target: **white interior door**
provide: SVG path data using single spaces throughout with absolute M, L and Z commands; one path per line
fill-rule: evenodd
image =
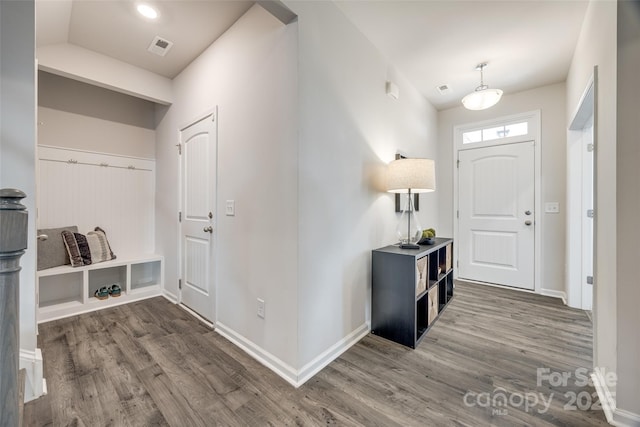
M 216 159 L 217 147 L 216 116 L 212 114 L 187 127 L 181 131 L 182 185 L 182 216 L 181 231 L 182 275 L 181 302 L 211 322 L 215 321 L 215 275 L 213 269 L 215 265 L 214 254 L 215 225 L 214 218 L 216 195 Z
M 586 124 L 582 131 L 581 151 L 582 153 L 582 174 L 583 172 L 582 189 L 582 239 L 583 243 L 582 248 L 582 309 L 587 310 L 592 310 L 593 292 L 593 236 L 594 222 L 593 218 L 594 200 L 594 164 L 593 141 L 593 114 Z
M 460 211 L 458 220 L 459 278 L 533 290 L 535 265 L 535 174 L 535 144 L 531 142 L 500 145 L 459 151 L 458 207 Z

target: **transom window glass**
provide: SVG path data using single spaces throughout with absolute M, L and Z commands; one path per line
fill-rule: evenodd
M 504 125 L 476 130 L 463 132 L 463 144 L 475 143 L 511 137 L 526 135 L 528 134 L 528 122 L 517 123 Z

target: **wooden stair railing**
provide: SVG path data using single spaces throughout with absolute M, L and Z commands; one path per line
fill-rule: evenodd
M 0 426 L 15 427 L 20 426 L 19 381 L 19 286 L 20 258 L 24 253 L 27 246 L 27 214 L 26 207 L 19 202 L 27 196 L 22 192 L 14 189 L 0 189 L 0 196 Z

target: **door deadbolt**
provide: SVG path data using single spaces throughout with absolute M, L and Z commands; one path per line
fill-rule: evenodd
M 212 212 L 209 212 L 208 215 L 209 219 L 212 219 L 213 217 L 213 216 Z
M 526 210 L 528 211 L 525 211 L 525 215 L 531 215 L 532 212 L 530 210 Z

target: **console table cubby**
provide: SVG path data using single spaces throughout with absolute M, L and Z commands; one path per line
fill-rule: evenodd
M 454 290 L 452 257 L 453 251 L 453 240 L 446 238 L 436 238 L 433 245 L 422 246 L 418 249 L 402 249 L 397 245 L 392 245 L 372 251 L 372 290 L 371 333 L 415 349 L 424 336 L 453 298 Z

